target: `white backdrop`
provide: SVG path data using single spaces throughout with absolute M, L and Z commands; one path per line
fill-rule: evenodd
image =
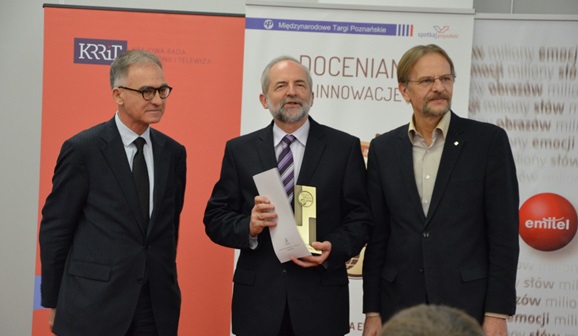
M 404 52 L 415 45 L 435 43 L 444 48 L 454 60 L 457 76 L 454 92 L 453 109 L 458 115 L 467 116 L 473 27 L 473 10 L 429 10 L 423 13 L 416 9 L 406 9 L 363 6 L 318 5 L 297 7 L 269 4 L 248 4 L 246 10 L 246 21 L 241 132 L 245 134 L 265 126 L 271 121 L 271 114 L 261 106 L 259 100 L 261 72 L 268 62 L 277 56 L 288 55 L 295 57 L 311 69 L 315 99 L 310 115 L 319 122 L 355 135 L 365 144 L 377 135 L 409 122 L 412 112 L 411 108 L 403 99 L 397 88 L 397 63 Z M 359 276 L 350 276 L 351 314 L 351 335 L 361 335 L 364 318 L 362 311 L 362 284 Z
M 578 242 L 576 238 L 576 206 L 578 202 L 578 151 L 576 147 L 576 136 L 578 132 L 578 86 L 577 63 L 578 45 L 576 35 L 578 31 L 578 16 L 572 20 L 492 19 L 476 19 L 473 49 L 470 118 L 497 124 L 508 132 L 517 167 L 520 190 L 520 230 L 521 234 L 517 286 L 518 303 L 516 315 L 509 319 L 510 335 L 557 335 L 578 336 Z M 558 227 L 535 227 L 537 222 L 547 223 L 565 223 Z
M 246 23 L 241 134 L 261 128 L 270 122 L 272 116 L 259 104 L 260 78 L 262 70 L 271 59 L 281 55 L 290 55 L 300 60 L 311 69 L 314 85 L 315 101 L 310 113 L 317 121 L 345 131 L 360 137 L 362 141 L 369 141 L 376 135 L 408 122 L 412 112 L 397 90 L 396 63 L 406 50 L 418 44 L 436 43 L 445 48 L 454 60 L 457 76 L 453 105 L 455 112 L 463 116 L 467 116 L 472 37 L 473 33 L 473 11 L 439 12 L 417 12 L 413 10 L 394 11 L 381 7 L 365 7 L 361 9 L 349 6 L 286 7 L 248 4 L 246 11 Z M 379 32 L 372 34 L 363 34 L 352 30 L 352 26 L 367 27 Z

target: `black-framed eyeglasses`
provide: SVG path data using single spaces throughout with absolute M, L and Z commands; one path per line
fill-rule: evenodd
M 417 80 L 407 80 L 407 82 L 414 82 L 421 86 L 425 88 L 431 88 L 434 84 L 437 78 L 443 86 L 448 87 L 452 85 L 454 81 L 456 76 L 451 74 L 446 74 L 448 75 L 444 75 L 437 77 L 424 77 Z
M 150 101 L 155 97 L 157 90 L 161 99 L 166 99 L 170 94 L 173 88 L 167 85 L 163 85 L 163 86 L 157 88 L 151 87 L 144 87 L 141 89 L 134 89 L 122 86 L 118 86 L 118 88 L 120 88 L 132 91 L 141 93 L 142 96 L 144 100 Z

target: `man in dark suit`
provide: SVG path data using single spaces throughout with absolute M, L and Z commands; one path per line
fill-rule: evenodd
M 53 332 L 59 335 L 103 336 L 146 335 L 172 336 L 177 335 L 181 299 L 175 260 L 180 214 L 183 206 L 186 177 L 186 149 L 172 139 L 148 126 L 160 121 L 165 109 L 166 99 L 171 91 L 164 77 L 161 63 L 155 55 L 134 49 L 118 57 L 110 67 L 110 78 L 113 98 L 118 108 L 116 115 L 110 120 L 75 135 L 63 144 L 56 166 L 53 179 L 53 188 L 44 205 L 39 237 L 42 268 L 42 305 L 52 309 L 50 322 L 53 326 Z M 145 178 L 138 183 L 131 170 L 137 173 L 137 167 L 141 167 Z M 138 150 L 134 141 L 139 138 L 146 140 L 143 148 Z M 143 194 L 139 193 L 140 186 L 145 186 Z
M 515 283 L 519 248 L 518 241 L 518 188 L 515 165 L 506 133 L 500 127 L 459 117 L 450 110 L 455 73 L 453 62 L 443 49 L 435 45 L 415 46 L 405 53 L 398 63 L 398 80 L 400 92 L 413 109 L 413 116 L 410 123 L 377 137 L 371 142 L 368 160 L 368 190 L 375 222 L 375 227 L 366 250 L 363 268 L 364 308 L 366 315 L 364 335 L 376 335 L 382 323 L 399 310 L 422 303 L 441 304 L 462 309 L 479 321 L 487 335 L 507 335 L 506 317 L 515 313 L 516 300 Z
M 349 304 L 348 283 L 345 262 L 359 253 L 367 238 L 367 225 L 371 223 L 367 197 L 365 167 L 359 139 L 340 131 L 319 124 L 307 115 L 313 102 L 312 81 L 308 69 L 292 58 L 286 56 L 272 60 L 263 72 L 261 102 L 264 108 L 269 109 L 274 119 L 270 126 L 227 142 L 220 177 L 208 202 L 204 220 L 207 235 L 218 244 L 240 250 L 233 280 L 232 328 L 234 334 L 242 336 L 307 335 L 343 335 L 349 332 Z M 290 146 L 294 159 L 294 178 L 297 184 L 316 187 L 317 201 L 317 242 L 311 243 L 321 254 L 281 263 L 274 253 L 269 230 L 276 225 L 277 214 L 274 206 L 266 197 L 259 195 L 253 179 L 254 175 L 276 167 L 283 147 L 282 140 L 288 133 L 296 138 Z

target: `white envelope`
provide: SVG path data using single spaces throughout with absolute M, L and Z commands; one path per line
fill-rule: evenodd
M 301 237 L 297 229 L 296 223 L 293 212 L 288 200 L 287 195 L 281 182 L 280 176 L 277 168 L 273 168 L 253 176 L 254 181 L 261 196 L 267 197 L 275 207 L 275 211 L 277 214 L 277 225 L 269 229 L 274 250 L 281 263 L 289 261 L 291 257 L 299 258 L 311 255 Z

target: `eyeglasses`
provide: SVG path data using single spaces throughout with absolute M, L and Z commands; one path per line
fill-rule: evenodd
M 447 74 L 449 75 L 445 75 L 437 77 L 424 77 L 417 80 L 407 80 L 407 82 L 414 82 L 416 83 L 424 88 L 431 88 L 434 84 L 437 78 L 443 86 L 448 87 L 452 85 L 454 81 L 456 76 L 455 76 L 451 74 Z
M 126 87 L 122 86 L 118 86 L 118 88 L 120 88 L 132 91 L 141 93 L 142 97 L 147 101 L 150 101 L 155 97 L 157 90 L 161 99 L 166 99 L 170 94 L 172 90 L 172 87 L 165 85 L 157 88 L 151 87 L 145 87 L 139 90 Z

